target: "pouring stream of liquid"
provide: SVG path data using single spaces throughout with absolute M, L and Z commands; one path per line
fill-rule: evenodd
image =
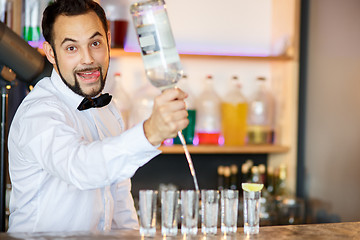
M 192 175 L 196 191 L 200 191 L 199 190 L 198 184 L 195 171 L 191 157 L 191 156 L 187 148 L 186 142 L 181 131 L 178 131 L 178 136 L 181 142 L 185 153 L 186 159 L 187 159 L 191 174 Z

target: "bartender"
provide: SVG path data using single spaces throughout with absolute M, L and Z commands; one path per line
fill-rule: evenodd
M 131 184 L 130 179 L 139 168 L 161 152 L 157 149 L 163 140 L 176 136 L 177 132 L 188 125 L 187 114 L 184 100 L 188 95 L 178 89 L 168 89 L 155 98 L 152 114 L 148 119 L 128 130 L 124 131 L 121 115 L 111 101 L 111 96 L 103 92 L 109 66 L 110 52 L 110 35 L 105 14 L 100 5 L 91 0 L 57 0 L 45 9 L 42 21 L 42 29 L 45 40 L 43 48 L 47 58 L 53 65 L 52 75 L 41 80 L 22 102 L 15 115 L 9 131 L 9 168 L 12 187 L 10 207 L 9 232 L 89 231 L 108 231 L 114 229 L 134 229 L 138 227 L 138 222 L 131 193 Z

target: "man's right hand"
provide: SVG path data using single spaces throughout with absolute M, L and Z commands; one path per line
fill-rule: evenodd
M 148 140 L 151 144 L 155 146 L 159 144 L 163 141 L 168 138 L 172 138 L 176 136 L 178 131 L 182 130 L 189 124 L 188 115 L 185 104 L 184 100 L 187 96 L 187 94 L 181 90 L 177 88 L 172 88 L 163 91 L 161 95 L 157 96 L 154 101 L 154 104 L 151 116 L 144 122 L 144 129 L 145 135 Z

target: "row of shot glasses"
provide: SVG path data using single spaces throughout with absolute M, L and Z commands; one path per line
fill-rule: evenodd
M 186 235 L 197 235 L 198 231 L 199 207 L 201 202 L 201 232 L 205 235 L 215 235 L 218 231 L 218 215 L 220 206 L 221 233 L 226 234 L 235 234 L 237 231 L 238 207 L 239 199 L 239 190 L 224 189 L 220 191 L 216 190 L 203 190 L 199 191 L 193 190 L 164 190 L 160 191 L 161 210 L 161 234 L 164 236 L 176 236 L 178 233 L 178 214 L 181 214 L 181 234 Z M 154 190 L 140 190 L 139 195 L 140 225 L 140 236 L 155 236 L 156 232 L 156 219 L 158 191 Z M 259 207 L 260 191 L 256 194 L 249 194 L 244 190 L 244 229 L 246 234 L 259 233 Z

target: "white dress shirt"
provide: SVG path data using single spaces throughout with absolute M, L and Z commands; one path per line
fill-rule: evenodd
M 9 149 L 9 169 L 12 185 L 12 190 L 10 200 L 10 209 L 9 232 L 77 231 L 106 231 L 111 229 L 132 228 L 138 228 L 138 222 L 132 197 L 130 192 L 131 184 L 130 179 L 138 168 L 160 153 L 158 149 L 150 144 L 144 135 L 143 122 L 124 132 L 123 123 L 120 115 L 112 103 L 102 108 L 91 108 L 80 112 L 77 108 L 83 97 L 76 94 L 65 85 L 54 69 L 51 77 L 42 79 L 21 103 L 15 115 L 10 128 L 8 145 Z

